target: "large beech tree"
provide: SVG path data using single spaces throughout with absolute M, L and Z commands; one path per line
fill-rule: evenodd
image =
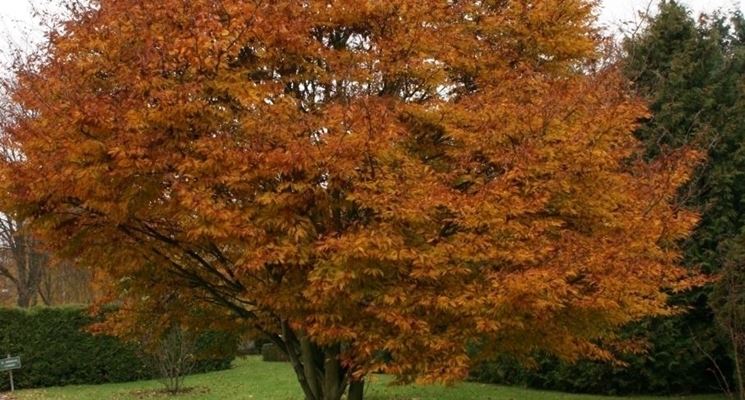
M 337 400 L 349 388 L 349 398 L 362 398 L 362 380 L 369 371 L 383 370 L 403 380 L 447 381 L 464 377 L 473 361 L 466 348 L 477 344 L 481 356 L 542 350 L 567 358 L 612 358 L 606 346 L 619 326 L 640 318 L 671 313 L 665 294 L 692 284 L 678 264 L 677 242 L 691 230 L 696 216 L 670 203 L 697 156 L 683 151 L 647 163 L 632 132 L 646 111 L 614 68 L 599 63 L 601 42 L 592 24 L 594 2 L 582 0 L 272 0 L 94 0 L 88 8 L 72 7 L 70 19 L 51 35 L 45 53 L 19 66 L 12 92 L 17 111 L 6 134 L 23 158 L 2 165 L 3 189 L 15 202 L 18 214 L 31 219 L 41 237 L 91 265 L 120 298 L 124 321 L 131 310 L 160 309 L 174 314 L 202 305 L 235 325 L 261 330 L 289 354 L 307 400 Z

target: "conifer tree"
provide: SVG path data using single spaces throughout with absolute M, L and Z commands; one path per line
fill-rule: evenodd
M 745 224 L 745 96 L 745 44 L 743 40 L 743 17 L 739 12 L 727 17 L 721 14 L 703 15 L 696 23 L 685 8 L 674 1 L 664 1 L 642 34 L 626 42 L 626 73 L 634 82 L 640 93 L 649 100 L 651 116 L 637 133 L 646 144 L 649 158 L 673 148 L 693 145 L 707 154 L 707 161 L 699 167 L 690 183 L 678 194 L 683 202 L 701 212 L 701 220 L 690 239 L 685 242 L 685 263 L 692 268 L 699 268 L 710 274 L 723 275 L 725 279 L 675 300 L 691 308 L 690 312 L 676 319 L 674 325 L 678 331 L 667 331 L 668 342 L 678 342 L 680 351 L 692 344 L 715 358 L 725 371 L 728 363 L 721 361 L 722 349 L 716 339 L 719 329 L 714 323 L 714 313 L 733 315 L 733 305 L 728 300 L 740 297 L 729 291 L 741 285 L 734 280 L 739 274 L 726 269 L 737 270 L 745 241 L 742 235 Z M 698 357 L 714 369 L 704 353 Z M 712 300 L 711 291 L 717 292 Z M 728 331 L 724 337 L 730 339 Z

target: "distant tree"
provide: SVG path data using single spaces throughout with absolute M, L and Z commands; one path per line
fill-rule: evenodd
M 41 243 L 30 234 L 24 225 L 5 214 L 0 214 L 0 278 L 9 282 L 17 306 L 24 308 L 36 305 L 40 302 L 45 305 L 76 304 L 86 304 L 92 301 L 91 275 L 88 271 L 70 262 L 55 261 Z
M 612 358 L 604 344 L 626 323 L 650 316 L 669 314 L 668 292 L 689 288 L 695 281 L 678 265 L 678 244 L 695 224 L 696 216 L 671 202 L 699 154 L 682 150 L 648 161 L 636 155 L 643 149 L 632 133 L 645 111 L 614 67 L 596 65 L 600 43 L 593 25 L 593 1 L 442 1 L 408 0 L 399 2 L 195 0 L 97 0 L 88 9 L 72 8 L 72 18 L 49 37 L 48 53 L 19 67 L 13 94 L 16 112 L 6 133 L 21 158 L 2 163 L 0 188 L 14 200 L 16 213 L 32 219 L 36 234 L 93 267 L 123 306 L 115 321 L 125 321 L 139 310 L 160 310 L 156 315 L 182 314 L 197 302 L 210 307 L 226 327 L 251 327 L 262 332 L 288 354 L 307 400 L 338 400 L 349 387 L 350 398 L 361 399 L 364 375 L 381 369 L 403 380 L 448 381 L 464 377 L 472 363 L 467 347 L 478 342 L 483 356 L 502 354 L 528 355 L 539 349 L 566 358 Z
M 16 296 L 16 306 L 26 308 L 36 304 L 39 297 L 42 280 L 49 267 L 49 256 L 41 250 L 38 242 L 24 230 L 24 226 L 6 215 L 0 213 L 0 275 L 12 283 Z
M 77 265 L 72 262 L 57 260 L 47 269 L 43 275 L 39 290 L 39 295 L 44 304 L 49 305 L 82 304 L 89 304 L 93 302 L 93 279 L 89 270 Z

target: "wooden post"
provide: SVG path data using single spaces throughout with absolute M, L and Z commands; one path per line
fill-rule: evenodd
M 11 392 L 14 392 L 14 382 L 12 370 L 11 368 L 9 371 L 10 382 Z M 7 358 L 10 358 L 10 354 L 7 354 Z

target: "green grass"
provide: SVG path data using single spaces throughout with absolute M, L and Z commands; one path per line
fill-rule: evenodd
M 172 397 L 178 400 L 302 400 L 302 396 L 289 365 L 284 363 L 264 363 L 257 356 L 235 361 L 234 368 L 226 371 L 195 375 L 187 378 L 186 385 L 193 388 L 192 392 Z M 389 386 L 387 377 L 374 377 L 366 392 L 366 400 L 562 400 L 575 399 L 579 400 L 618 399 L 613 397 L 591 396 L 538 391 L 509 387 L 471 383 L 464 383 L 452 387 L 430 386 Z M 89 386 L 72 386 L 57 388 L 22 390 L 17 392 L 17 400 L 121 400 L 168 399 L 169 397 L 159 392 L 160 386 L 156 380 L 130 383 Z M 721 396 L 693 396 L 676 398 L 691 400 L 723 400 Z M 648 400 L 660 400 L 665 398 L 657 397 L 627 397 L 623 399 Z

